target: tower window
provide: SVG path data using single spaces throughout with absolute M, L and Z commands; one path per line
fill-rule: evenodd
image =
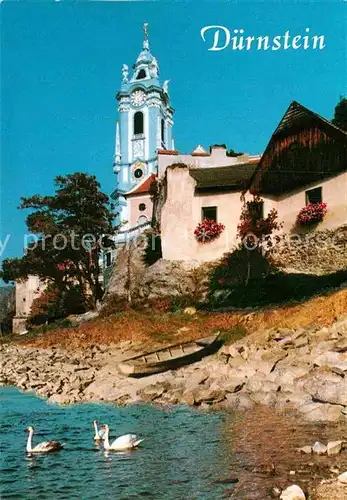
M 146 78 L 147 74 L 146 76 L 146 71 L 143 69 L 141 69 L 138 73 L 136 79 L 137 80 L 143 79 Z
M 134 177 L 137 179 L 140 179 L 143 175 L 143 170 L 140 168 L 136 168 L 138 169 L 135 169 L 134 173 Z
M 139 211 L 143 211 L 146 210 L 146 204 L 144 203 L 140 203 L 138 209 L 139 207 Z
M 165 123 L 163 118 L 161 121 L 161 140 L 163 144 L 165 141 Z
M 134 135 L 143 134 L 144 130 L 144 126 L 143 113 L 139 111 L 134 114 Z

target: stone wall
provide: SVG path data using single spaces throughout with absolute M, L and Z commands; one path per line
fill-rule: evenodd
M 103 301 L 106 305 L 110 296 L 115 296 L 121 299 L 133 301 L 192 295 L 199 298 L 205 294 L 207 287 L 207 277 L 211 265 L 201 265 L 196 261 L 172 261 L 160 259 L 150 266 L 146 265 L 145 258 L 145 252 L 147 241 L 145 234 L 140 237 L 124 246 L 118 250 L 115 263 Z
M 47 285 L 37 276 L 30 275 L 27 280 L 20 282 L 16 282 L 15 290 L 16 298 L 16 313 L 13 322 L 13 333 L 19 334 L 26 330 L 26 322 L 30 314 L 33 301 L 41 295 L 45 289 Z
M 295 271 L 315 274 L 317 275 L 328 274 L 347 269 L 347 224 L 335 229 L 310 232 L 303 234 L 282 234 L 280 243 L 275 246 L 274 257 L 277 264 L 289 271 Z

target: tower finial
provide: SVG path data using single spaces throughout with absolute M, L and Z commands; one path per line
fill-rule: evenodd
M 143 49 L 148 50 L 149 50 L 148 32 L 148 23 L 144 23 L 143 28 L 144 34 Z

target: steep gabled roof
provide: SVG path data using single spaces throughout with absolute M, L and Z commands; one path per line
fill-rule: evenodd
M 305 139 L 299 145 L 309 151 L 318 146 L 322 139 L 326 141 L 329 137 L 334 144 L 338 144 L 338 153 L 341 158 L 346 157 L 347 145 L 347 133 L 335 125 L 330 121 L 305 107 L 296 101 L 292 101 L 280 122 L 273 133 L 257 167 L 250 180 L 248 187 L 252 192 L 260 192 L 262 180 L 267 172 L 271 172 L 272 162 L 276 163 L 274 160 L 281 152 L 289 148 L 291 144 L 296 142 L 294 137 L 297 137 L 305 131 L 307 132 Z M 326 172 L 319 172 L 320 178 L 334 174 L 347 169 L 347 165 L 342 158 L 338 167 L 334 166 L 329 172 L 329 166 L 325 168 Z M 275 164 L 274 169 L 274 175 L 273 180 L 275 188 L 276 182 L 275 175 L 289 173 L 288 166 Z M 304 181 L 307 183 L 309 173 L 306 169 Z M 293 189 L 294 185 L 292 181 L 287 190 Z M 318 175 L 318 172 L 312 172 L 312 176 Z M 316 133 L 314 129 L 321 131 L 321 134 Z M 303 166 L 298 165 L 297 168 L 303 168 Z
M 320 122 L 338 136 L 347 138 L 347 133 L 335 125 L 330 121 L 318 114 L 310 110 L 299 103 L 295 101 L 292 101 L 284 115 L 279 124 L 275 130 L 270 140 L 282 132 L 286 131 L 294 126 L 302 126 L 310 120 L 314 119 Z
M 129 191 L 125 194 L 126 198 L 128 196 L 143 194 L 148 194 L 150 190 L 151 184 L 155 181 L 156 177 L 156 175 L 152 173 L 153 174 L 149 175 L 146 179 L 145 178 L 141 184 Z

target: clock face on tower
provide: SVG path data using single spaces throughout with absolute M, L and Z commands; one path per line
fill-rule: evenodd
M 141 90 L 136 90 L 131 94 L 130 99 L 132 104 L 137 107 L 142 105 L 144 103 L 145 99 L 145 93 Z

